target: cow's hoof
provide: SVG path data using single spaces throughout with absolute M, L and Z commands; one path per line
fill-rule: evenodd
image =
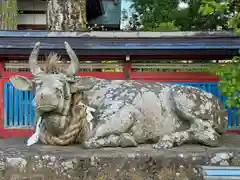
M 153 145 L 153 148 L 156 149 L 170 149 L 174 147 L 174 146 L 173 142 L 165 140 L 160 140 L 159 142 Z
M 125 147 L 137 147 L 138 145 L 134 139 L 135 138 L 130 135 L 131 134 L 126 133 L 123 133 L 120 137 L 119 142 L 120 146 L 124 148 Z

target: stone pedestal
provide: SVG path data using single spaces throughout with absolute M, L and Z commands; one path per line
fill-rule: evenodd
M 223 146 L 216 148 L 209 148 L 204 146 L 186 145 L 169 150 L 153 150 L 150 145 L 146 145 L 136 148 L 116 148 L 94 149 L 89 150 L 83 149 L 79 145 L 73 146 L 60 147 L 46 146 L 39 144 L 29 147 L 25 146 L 27 138 L 12 138 L 0 140 L 0 179 L 15 180 L 76 180 L 108 180 L 112 179 L 119 180 L 173 180 L 182 180 L 187 178 L 193 180 L 201 178 L 197 168 L 203 165 L 240 165 L 240 136 L 234 135 L 226 135 L 223 139 Z

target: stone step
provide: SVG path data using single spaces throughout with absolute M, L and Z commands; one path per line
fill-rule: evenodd
M 240 148 L 237 144 L 237 138 L 232 139 L 234 142 L 232 146 L 225 146 L 214 148 L 209 148 L 205 146 L 195 145 L 186 145 L 169 150 L 154 150 L 151 145 L 145 145 L 135 148 L 114 148 L 92 149 L 82 149 L 80 145 L 60 147 L 54 146 L 48 146 L 37 144 L 30 147 L 26 146 L 27 137 L 11 137 L 13 138 L 0 139 L 0 180 L 88 180 L 175 180 L 182 180 L 186 179 L 193 180 L 199 180 L 205 178 L 213 178 L 201 172 L 206 171 L 210 175 L 214 175 L 212 171 L 217 172 L 218 169 L 213 167 L 218 166 L 218 168 L 229 168 L 234 169 L 231 167 L 240 165 Z M 225 178 L 218 175 L 218 179 Z

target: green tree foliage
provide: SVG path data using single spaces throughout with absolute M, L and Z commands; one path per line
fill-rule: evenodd
M 174 20 L 173 22 L 175 12 L 178 6 L 178 0 L 170 0 L 172 1 L 164 0 L 133 0 L 133 8 L 135 9 L 136 13 L 132 14 L 135 19 L 136 26 L 142 25 L 142 29 L 150 31 L 155 31 L 159 29 L 159 27 L 164 26 L 164 30 L 165 29 L 171 28 L 178 29 L 178 27 L 174 25 L 174 27 L 172 26 L 174 22 Z M 167 23 L 171 23 L 170 27 L 169 28 Z M 164 23 L 163 25 L 161 24 Z
M 201 0 L 201 5 L 199 9 L 199 11 L 201 15 L 207 17 L 215 15 L 217 15 L 218 18 L 225 18 L 226 20 L 225 24 L 223 26 L 225 27 L 234 29 L 236 32 L 236 33 L 240 35 L 240 0 L 217 0 L 219 1 L 211 0 Z
M 221 93 L 227 97 L 227 101 L 226 102 L 228 107 L 232 107 L 236 105 L 239 110 L 240 106 L 240 59 L 239 57 L 235 57 L 232 61 L 222 66 L 217 66 L 219 67 L 212 68 L 212 72 L 216 73 L 221 78 L 219 84 L 219 88 Z M 215 14 L 219 14 L 227 18 L 226 25 L 224 25 L 228 27 L 234 29 L 236 33 L 240 35 L 240 1 L 238 0 L 224 0 L 220 1 L 206 0 L 202 0 L 201 3 L 202 3 L 200 8 L 199 11 L 203 16 L 207 16 Z
M 133 0 L 134 2 L 133 7 L 136 11 L 133 15 L 132 23 L 135 23 L 135 26 L 140 27 L 140 29 L 149 31 L 168 30 L 184 30 L 182 31 L 191 30 L 216 30 L 219 26 L 223 29 L 228 29 L 227 22 L 227 17 L 220 12 L 210 13 L 204 15 L 199 13 L 199 11 L 202 7 L 202 0 L 181 0 L 183 1 L 175 0 Z M 183 8 L 179 6 L 181 2 L 189 5 Z M 165 26 L 170 24 L 170 22 L 171 26 Z
M 202 6 L 202 4 L 201 0 L 185 0 L 184 2 L 188 4 L 188 6 L 187 8 L 179 9 L 175 15 L 176 21 L 176 25 L 180 26 L 182 31 L 183 30 L 214 30 L 218 29 L 219 26 L 223 28 L 221 29 L 226 29 L 229 27 L 225 26 L 226 24 L 227 18 L 219 13 L 210 14 L 203 16 L 202 14 L 198 13 Z

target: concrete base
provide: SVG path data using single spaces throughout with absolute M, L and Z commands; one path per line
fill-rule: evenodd
M 153 150 L 150 145 L 146 145 L 136 148 L 110 148 L 90 150 L 83 149 L 79 146 L 57 147 L 40 145 L 40 144 L 27 147 L 26 142 L 27 138 L 23 137 L 3 139 L 0 140 L 0 179 L 13 180 L 100 180 L 174 180 L 190 179 L 191 180 L 200 179 L 197 167 L 201 165 L 240 165 L 240 135 L 227 134 L 222 137 L 222 146 L 217 148 L 210 148 L 198 145 L 186 145 L 169 150 Z

